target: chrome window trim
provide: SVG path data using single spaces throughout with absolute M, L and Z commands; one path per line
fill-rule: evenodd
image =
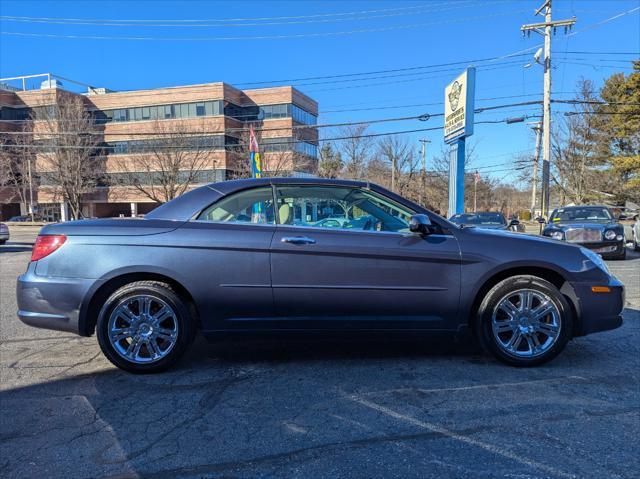
M 366 230 L 355 229 L 337 228 L 328 228 L 300 225 L 284 225 L 279 223 L 275 225 L 278 228 L 294 228 L 303 230 L 308 229 L 314 231 L 342 232 L 345 233 L 356 233 L 393 235 L 405 237 L 412 237 L 416 235 L 416 233 L 407 232 L 405 233 L 401 232 Z M 438 233 L 427 235 L 430 237 L 454 237 L 454 234 Z

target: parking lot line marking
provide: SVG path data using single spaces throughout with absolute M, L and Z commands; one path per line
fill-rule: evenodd
M 489 452 L 517 462 L 532 468 L 545 472 L 554 476 L 566 478 L 575 478 L 576 476 L 562 471 L 494 445 L 459 434 L 437 425 L 423 421 L 407 415 L 402 414 L 386 407 L 357 396 L 347 396 L 351 400 L 378 412 L 408 423 L 426 430 L 437 433 L 460 442 L 483 449 Z
M 447 388 L 434 388 L 430 389 L 414 388 L 402 388 L 380 391 L 374 391 L 362 393 L 358 395 L 353 395 L 350 397 L 358 397 L 367 395 L 384 394 L 399 392 L 417 391 L 423 393 L 452 392 L 491 388 L 520 386 L 541 383 L 548 383 L 559 382 L 567 380 L 575 380 L 586 381 L 586 378 L 579 376 L 566 376 L 566 377 L 543 379 L 506 383 L 497 383 Z

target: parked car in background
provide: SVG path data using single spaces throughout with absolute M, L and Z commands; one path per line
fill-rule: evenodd
M 513 219 L 508 222 L 502 213 L 498 212 L 475 212 L 471 213 L 457 214 L 451 217 L 450 221 L 456 224 L 464 226 L 472 226 L 489 229 L 497 229 L 508 230 L 518 232 L 525 232 L 525 227 L 517 219 Z
M 10 235 L 8 227 L 4 223 L 0 223 L 0 245 L 4 244 L 10 239 Z
M 595 252 L 608 259 L 626 259 L 624 228 L 614 217 L 611 211 L 606 206 L 571 206 L 554 210 L 550 217 L 548 222 L 543 230 L 543 235 L 558 240 L 578 244 Z
M 36 241 L 27 271 L 17 281 L 18 316 L 25 324 L 89 336 L 95 332 L 104 355 L 118 367 L 136 373 L 159 371 L 173 365 L 191 344 L 197 329 L 211 339 L 234 333 L 271 333 L 337 331 L 342 335 L 405 330 L 411 334 L 472 332 L 485 349 L 509 365 L 536 366 L 557 356 L 571 338 L 620 327 L 625 287 L 609 273 L 601 257 L 587 249 L 538 236 L 518 235 L 499 230 L 460 227 L 408 200 L 372 183 L 314 178 L 267 178 L 255 180 L 234 180 L 200 187 L 154 209 L 143 218 L 84 220 L 44 226 Z M 349 227 L 318 226 L 317 221 L 339 215 L 349 218 Z
M 30 215 L 20 215 L 18 216 L 14 216 L 7 220 L 9 222 L 31 222 L 32 220 Z M 43 221 L 43 217 L 39 215 L 35 214 L 33 216 L 33 221 Z
M 636 215 L 635 217 L 635 221 L 632 227 L 632 236 L 633 246 L 635 251 L 640 251 L 640 215 Z

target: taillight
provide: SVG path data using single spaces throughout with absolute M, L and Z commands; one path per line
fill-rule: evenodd
M 38 236 L 35 242 L 31 257 L 31 261 L 37 261 L 51 254 L 64 244 L 67 238 L 65 235 L 41 235 L 43 236 Z

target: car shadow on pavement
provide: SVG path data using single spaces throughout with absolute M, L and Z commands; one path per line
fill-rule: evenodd
M 312 338 L 307 335 L 290 335 L 283 339 L 254 337 L 250 338 L 233 338 L 209 341 L 199 337 L 186 360 L 190 361 L 203 356 L 229 363 L 285 361 L 319 361 L 411 358 L 437 356 L 465 357 L 471 355 L 484 356 L 480 348 L 469 336 L 458 340 L 448 336 L 434 337 L 425 333 L 416 339 L 415 333 L 396 334 L 391 338 L 383 338 L 379 335 L 360 339 L 354 335 L 345 338 L 343 333 L 326 333 L 321 336 Z

